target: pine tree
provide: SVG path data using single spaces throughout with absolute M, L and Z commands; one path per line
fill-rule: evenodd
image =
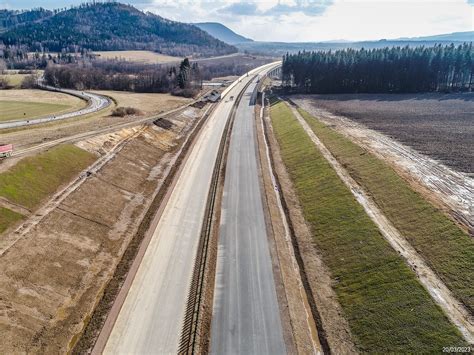
M 433 47 L 398 47 L 367 50 L 363 48 L 359 50 L 350 49 L 324 52 L 300 52 L 283 56 L 282 74 L 284 83 L 301 92 L 316 93 L 356 93 L 363 92 L 372 93 L 395 92 L 461 91 L 471 91 L 473 87 L 474 75 L 473 51 L 472 42 L 457 46 L 453 45 L 445 46 L 437 45 Z

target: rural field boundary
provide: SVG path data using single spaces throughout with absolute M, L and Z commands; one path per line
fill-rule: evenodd
M 312 141 L 287 105 L 277 100 L 271 107 L 271 144 L 275 149 L 276 169 L 283 182 L 283 191 L 290 207 L 290 215 L 298 233 L 297 237 L 307 272 L 318 306 L 322 304 L 320 309 L 332 351 L 339 353 L 338 341 L 349 343 L 353 341 L 356 351 L 395 352 L 411 352 L 415 351 L 436 352 L 446 344 L 467 345 L 462 335 L 418 280 L 414 272 L 383 236 L 375 224 Z M 341 317 L 350 327 L 348 334 L 334 322 Z M 342 331 L 347 338 L 338 336 Z M 326 292 L 329 287 L 334 292 Z
M 474 325 L 469 311 L 454 296 L 449 289 L 418 253 L 392 224 L 357 182 L 353 179 L 342 165 L 337 160 L 316 135 L 309 125 L 297 110 L 294 105 L 285 101 L 300 124 L 313 142 L 333 168 L 339 177 L 353 194 L 356 199 L 362 206 L 368 215 L 377 226 L 385 238 L 390 244 L 405 260 L 412 269 L 415 270 L 417 277 L 427 290 L 433 299 L 444 311 L 447 316 L 456 326 L 469 343 L 474 343 Z

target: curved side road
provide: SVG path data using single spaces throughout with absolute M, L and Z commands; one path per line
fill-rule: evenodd
M 177 353 L 193 268 L 215 161 L 223 132 L 234 102 L 226 99 L 228 95 L 236 96 L 254 76 L 269 66 L 267 65 L 251 72 L 249 77 L 245 76 L 232 84 L 222 95 L 223 99 L 205 124 L 192 149 L 161 216 L 123 304 L 118 313 L 108 315 L 116 318 L 113 328 L 103 349 L 94 348 L 93 354 L 103 352 L 108 354 L 125 353 Z
M 59 92 L 75 96 L 87 101 L 88 105 L 84 108 L 77 111 L 57 115 L 53 115 L 27 120 L 4 121 L 0 123 L 0 129 L 5 129 L 26 126 L 71 118 L 97 112 L 110 106 L 111 100 L 107 97 L 95 94 L 73 90 L 57 88 L 41 84 L 38 85 L 45 90 Z

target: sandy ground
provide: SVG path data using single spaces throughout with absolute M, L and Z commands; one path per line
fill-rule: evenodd
M 448 210 L 453 218 L 472 234 L 474 230 L 474 179 L 465 174 L 454 170 L 376 131 L 368 128 L 345 117 L 335 115 L 314 105 L 311 99 L 299 96 L 294 96 L 292 101 L 323 122 L 352 140 L 378 157 L 388 162 L 417 190 L 432 201 Z
M 116 101 L 118 106 L 137 108 L 145 114 L 154 114 L 164 112 L 176 107 L 183 105 L 192 101 L 193 100 L 168 94 L 154 93 L 139 93 L 115 91 L 90 91 L 98 94 L 112 97 Z
M 319 336 L 320 342 L 327 344 L 331 352 L 338 354 L 347 354 L 356 353 L 348 323 L 344 316 L 343 311 L 332 288 L 332 278 L 319 253 L 313 246 L 311 231 L 302 214 L 302 210 L 291 180 L 280 155 L 278 143 L 273 132 L 268 112 L 266 112 L 264 118 L 273 163 L 273 170 L 278 180 L 283 206 L 292 236 L 291 244 L 298 263 L 299 273 L 302 280 L 306 295 Z M 280 233 L 284 233 L 280 228 Z
M 150 51 L 138 51 L 99 51 L 93 53 L 100 55 L 99 58 L 106 59 L 116 59 L 116 58 L 124 60 L 142 62 L 154 64 L 154 63 L 158 63 L 177 62 L 183 59 L 180 57 L 176 57 L 165 55 L 158 53 Z
M 374 222 L 378 227 L 384 237 L 396 251 L 401 254 L 408 264 L 416 273 L 420 281 L 428 291 L 436 303 L 441 307 L 448 317 L 458 328 L 468 342 L 474 343 L 474 322 L 468 310 L 455 298 L 447 287 L 416 251 L 392 224 L 366 192 L 357 183 L 318 138 L 307 123 L 294 106 L 288 105 L 299 122 L 305 131 L 319 150 L 337 173 L 339 177 L 350 190 L 359 203 L 363 206 L 367 214 Z
M 11 240 L 9 245 L 3 244 L 0 267 L 4 271 L 0 276 L 0 332 L 3 337 L 0 346 L 0 353 L 34 352 L 47 353 L 65 353 L 84 327 L 84 323 L 90 315 L 114 269 L 164 178 L 170 161 L 200 113 L 198 109 L 188 109 L 192 111 L 169 118 L 173 125 L 168 130 L 152 124 L 141 128 L 135 128 L 78 143 L 79 146 L 92 152 L 103 154 L 104 164 L 93 169 L 89 168 L 90 176 L 83 174 L 79 179 L 79 183 L 73 182 L 62 196 L 54 198 L 20 226 L 17 232 L 13 231 L 1 237 Z
M 12 101 L 31 102 L 42 102 L 54 104 L 58 104 L 69 105 L 75 108 L 80 108 L 86 106 L 86 102 L 74 96 L 56 92 L 51 92 L 43 90 L 31 89 L 14 89 L 10 90 L 0 90 L 0 100 Z

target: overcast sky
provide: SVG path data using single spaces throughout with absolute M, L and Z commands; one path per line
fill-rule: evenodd
M 278 0 L 253 1 L 219 0 L 125 0 L 121 2 L 129 3 L 143 10 L 147 10 L 167 18 L 184 22 L 201 22 L 206 21 L 221 22 L 240 34 L 256 40 L 292 42 L 296 41 L 357 40 L 409 37 L 474 30 L 474 0 L 400 0 L 396 1 L 382 0 Z M 34 7 L 57 8 L 81 3 L 81 0 L 0 0 L 0 8 L 21 9 Z

